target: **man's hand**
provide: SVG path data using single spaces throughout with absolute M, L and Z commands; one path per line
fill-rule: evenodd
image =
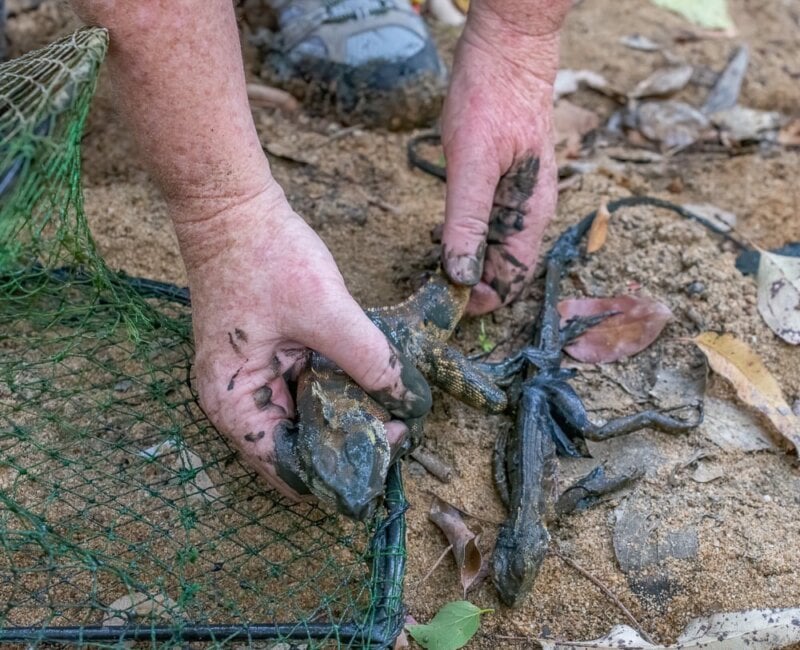
M 475 0 L 456 52 L 452 81 L 444 109 L 442 135 L 448 175 L 445 224 L 443 234 L 443 267 L 455 282 L 475 286 L 467 312 L 480 315 L 514 300 L 531 278 L 545 227 L 554 214 L 557 198 L 557 174 L 552 131 L 552 86 L 557 69 L 558 51 L 558 28 L 568 3 L 519 0 L 522 7 L 547 6 L 543 12 L 524 24 L 527 15 L 523 10 L 511 11 L 511 20 L 491 5 L 491 0 Z
M 246 461 L 286 495 L 297 499 L 299 489 L 286 460 L 275 454 L 277 437 L 296 435 L 290 424 L 296 413 L 286 380 L 297 375 L 307 360 L 309 346 L 333 360 L 400 420 L 424 415 L 430 407 L 430 392 L 423 378 L 412 365 L 404 369 L 396 351 L 348 293 L 328 249 L 302 219 L 292 212 L 276 184 L 271 189 L 208 219 L 179 215 L 176 224 L 190 281 L 196 349 L 196 379 L 201 405 L 212 422 L 233 441 Z M 400 443 L 406 427 L 398 420 L 386 424 L 390 444 Z
M 214 425 L 234 442 L 250 465 L 286 494 L 296 498 L 300 488 L 275 454 L 276 436 L 293 435 L 289 425 L 295 414 L 286 379 L 300 370 L 310 347 L 333 360 L 400 420 L 422 416 L 430 407 L 430 391 L 418 371 L 399 362 L 394 349 L 347 292 L 341 275 L 325 245 L 292 210 L 271 175 L 249 109 L 235 14 L 230 0 L 138 0 L 134 2 L 72 0 L 84 20 L 110 29 L 109 69 L 118 97 L 118 107 L 131 127 L 146 164 L 163 191 L 176 230 L 191 289 L 196 350 L 196 382 L 203 408 Z M 398 443 L 406 428 L 399 420 L 385 425 L 390 442 Z

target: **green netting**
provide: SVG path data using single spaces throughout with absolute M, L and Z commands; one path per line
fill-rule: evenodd
M 196 640 L 241 644 L 259 638 L 290 638 L 334 645 L 386 644 L 401 625 L 404 554 L 403 498 L 398 469 L 392 472 L 387 515 L 366 525 L 330 515 L 314 505 L 291 506 L 240 464 L 231 449 L 205 419 L 191 390 L 190 311 L 153 283 L 135 282 L 105 266 L 94 245 L 81 204 L 79 144 L 107 38 L 105 30 L 87 28 L 42 50 L 0 66 L 0 468 L 0 640 L 88 642 L 115 645 L 130 637 L 158 646 Z

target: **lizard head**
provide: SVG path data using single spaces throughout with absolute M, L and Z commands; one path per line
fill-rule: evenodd
M 513 607 L 517 606 L 532 589 L 549 545 L 549 533 L 540 521 L 528 523 L 528 530 L 521 531 L 508 525 L 503 525 L 499 533 L 493 558 L 494 583 L 503 602 L 507 605 Z
M 331 363 L 318 359 L 312 361 L 312 370 L 298 388 L 297 407 L 299 418 L 296 448 L 296 465 L 305 484 L 312 493 L 344 515 L 359 520 L 365 520 L 372 515 L 382 495 L 392 453 L 383 424 L 389 417 L 362 389 Z

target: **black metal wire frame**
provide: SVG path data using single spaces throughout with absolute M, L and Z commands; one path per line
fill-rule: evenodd
M 372 608 L 366 621 L 339 624 L 283 623 L 256 623 L 240 625 L 217 625 L 182 623 L 172 626 L 81 626 L 0 628 L 0 643 L 20 642 L 85 644 L 133 641 L 170 642 L 216 642 L 264 640 L 334 640 L 346 647 L 381 649 L 391 647 L 403 627 L 405 610 L 402 603 L 403 583 L 406 561 L 405 553 L 406 511 L 408 507 L 403 487 L 400 463 L 395 463 L 387 474 L 385 506 L 387 515 L 378 525 L 371 542 L 372 582 Z
M 177 642 L 216 642 L 287 639 L 287 640 L 334 641 L 345 647 L 380 649 L 391 647 L 404 626 L 403 583 L 406 565 L 405 543 L 406 529 L 405 513 L 408 507 L 403 486 L 400 462 L 391 466 L 387 475 L 384 504 L 386 511 L 385 517 L 379 522 L 370 543 L 369 560 L 371 564 L 371 606 L 364 621 L 356 621 L 340 624 L 298 623 L 255 623 L 239 625 L 218 625 L 182 623 L 169 626 L 96 626 L 22 627 L 0 628 L 0 643 L 21 642 L 82 644 L 87 643 L 116 643 L 126 641 Z M 115 277 L 144 297 L 164 299 L 184 305 L 190 304 L 189 290 L 172 284 L 120 274 Z M 47 272 L 52 280 L 58 282 L 90 281 L 90 277 L 82 268 L 63 267 Z M 44 268 L 35 263 L 34 271 Z

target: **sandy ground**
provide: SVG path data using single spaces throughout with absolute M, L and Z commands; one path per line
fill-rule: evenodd
M 611 589 L 655 639 L 671 642 L 691 617 L 724 610 L 800 605 L 800 518 L 800 477 L 796 460 L 779 452 L 728 452 L 713 443 L 707 430 L 732 409 L 736 427 L 748 420 L 723 381 L 710 376 L 706 392 L 717 409 L 701 429 L 676 438 L 648 430 L 591 448 L 595 456 L 644 465 L 646 477 L 589 511 L 567 517 L 552 528 L 553 544 Z M 258 109 L 254 117 L 265 144 L 309 164 L 272 160 L 273 170 L 297 211 L 307 218 L 330 247 L 354 295 L 366 305 L 388 304 L 407 295 L 419 275 L 436 263 L 429 232 L 443 217 L 443 185 L 406 165 L 406 134 L 352 130 L 338 137 L 340 127 L 325 120 Z M 757 314 L 754 282 L 734 270 L 734 255 L 706 232 L 660 211 L 630 208 L 613 221 L 607 247 L 563 283 L 568 295 L 614 295 L 638 283 L 642 292 L 669 304 L 675 316 L 655 346 L 633 359 L 604 368 L 582 367 L 577 387 L 598 420 L 640 409 L 660 367 L 685 372 L 700 360 L 686 338 L 704 330 L 729 331 L 751 343 L 778 379 L 791 403 L 800 399 L 800 352 L 774 337 Z M 741 34 L 735 39 L 685 40 L 688 23 L 641 0 L 585 0 L 569 16 L 562 43 L 563 66 L 599 71 L 618 87 L 628 88 L 664 63 L 663 54 L 634 51 L 617 43 L 624 34 L 641 33 L 667 46 L 672 55 L 701 69 L 720 70 L 735 43 L 749 43 L 753 58 L 740 100 L 744 105 L 796 114 L 800 100 L 800 1 L 732 0 L 732 12 Z M 724 153 L 686 153 L 651 164 L 621 164 L 621 169 L 590 174 L 562 194 L 558 214 L 548 233 L 550 238 L 605 199 L 650 192 L 677 202 L 710 202 L 738 214 L 740 234 L 764 248 L 800 239 L 799 150 L 730 156 Z M 448 557 L 423 584 L 419 583 L 447 544 L 427 518 L 431 491 L 484 519 L 486 551 L 504 514 L 491 482 L 490 457 L 495 433 L 507 421 L 473 412 L 446 396 L 438 396 L 427 426 L 427 445 L 456 467 L 457 477 L 446 486 L 412 466 L 406 474 L 409 500 L 407 606 L 416 620 L 427 621 L 443 603 L 462 597 L 454 565 Z M 186 278 L 162 201 L 136 159 L 127 131 L 114 112 L 107 81 L 103 79 L 90 121 L 84 151 L 86 208 L 99 243 L 112 267 L 181 284 Z M 486 619 L 471 648 L 524 647 L 526 637 L 546 635 L 576 639 L 597 637 L 625 619 L 617 607 L 592 584 L 556 556 L 547 557 L 534 592 L 517 611 L 500 607 L 490 580 L 468 596 L 471 601 L 496 611 Z M 615 558 L 613 539 L 616 519 L 624 510 L 645 512 L 656 536 L 686 530 L 698 543 L 690 559 L 664 561 L 649 580 L 625 577 Z M 47 2 L 40 9 L 10 20 L 12 54 L 34 47 L 75 25 L 62 7 Z M 540 291 L 534 287 L 522 301 L 482 321 L 490 340 L 502 342 L 500 354 L 518 344 L 520 327 L 535 315 Z M 572 100 L 607 117 L 615 108 L 611 101 L 582 90 Z M 456 335 L 464 350 L 476 351 L 480 321 L 466 321 Z M 595 461 L 561 462 L 564 482 L 587 471 Z M 437 27 L 436 36 L 449 59 L 457 32 Z M 720 478 L 705 484 L 694 479 L 698 463 L 719 472 Z M 583 151 L 587 159 L 606 160 L 599 142 Z M 708 90 L 691 84 L 682 96 L 693 101 Z M 685 290 L 693 281 L 704 284 L 699 296 Z

